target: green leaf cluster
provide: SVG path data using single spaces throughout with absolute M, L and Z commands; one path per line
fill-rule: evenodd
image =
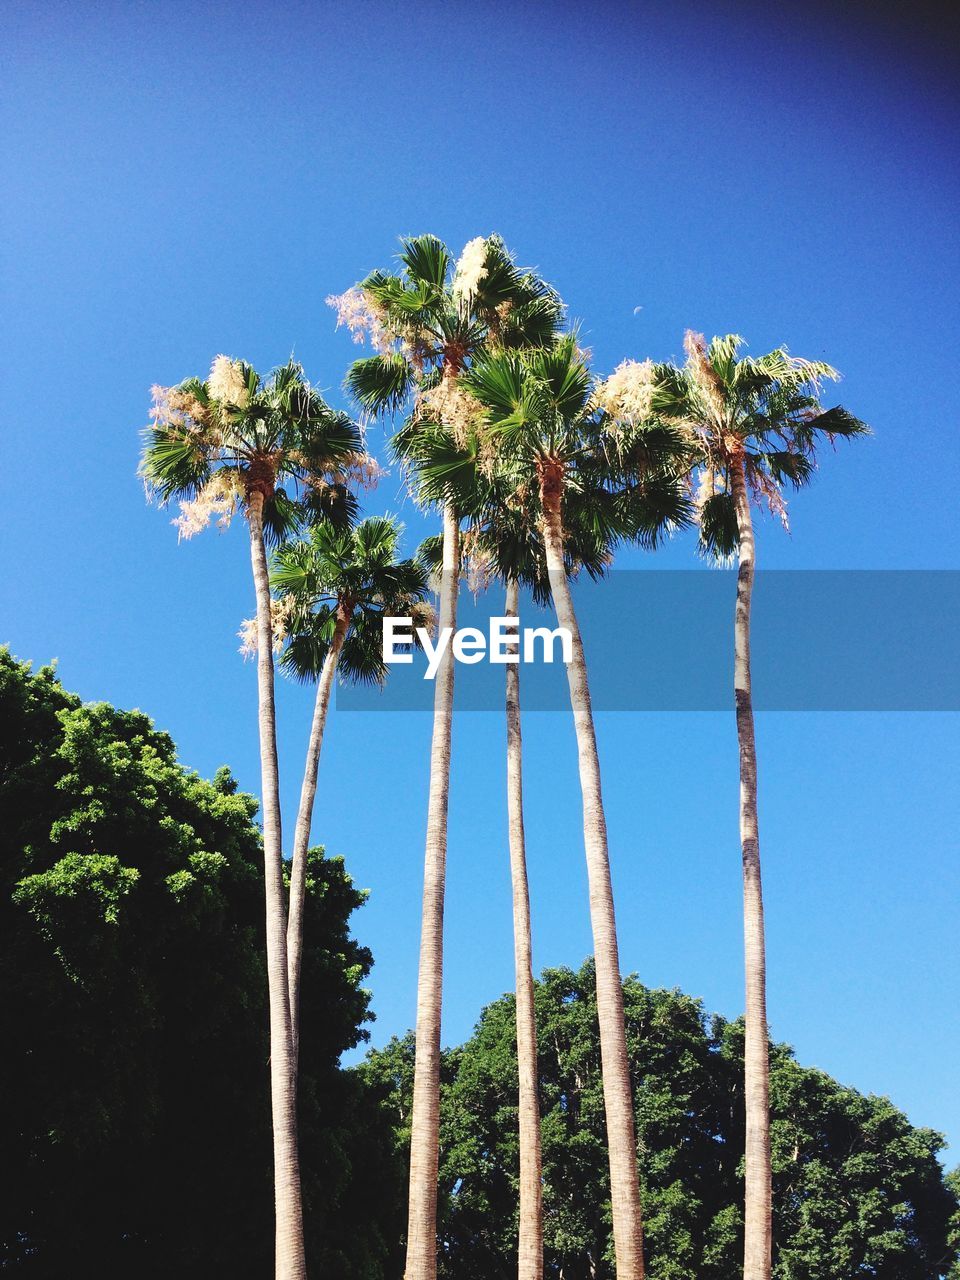
M 271 1262 L 272 1177 L 261 841 L 254 797 L 241 793 L 225 768 L 207 782 L 178 763 L 173 742 L 142 713 L 82 702 L 61 687 L 50 667 L 34 672 L 0 649 L 0 1016 L 5 1051 L 0 1055 L 0 1268 L 9 1275 L 49 1278 L 118 1275 L 146 1278 L 269 1274 Z M 301 1094 L 302 1154 L 309 1246 L 321 1274 L 375 1280 L 400 1229 L 391 1208 L 400 1197 L 395 1155 L 361 1081 L 339 1068 L 340 1054 L 366 1037 L 370 953 L 352 938 L 348 921 L 366 895 L 352 884 L 342 861 L 311 850 L 308 881 Z M 378 1216 L 368 1224 L 368 1206 L 378 1187 Z
M 770 1046 L 775 1237 L 774 1276 L 779 1280 L 938 1280 L 956 1263 L 958 1211 L 956 1174 L 946 1178 L 937 1157 L 944 1144 L 939 1134 L 914 1127 L 887 1099 L 866 1096 L 797 1061 L 788 1046 Z M 742 1273 L 743 1131 L 743 1024 L 707 1018 L 700 1002 L 677 991 L 649 990 L 631 976 L 624 988 L 650 1280 L 738 1280 Z M 546 1277 L 559 1280 L 613 1280 L 608 1177 L 593 966 L 590 961 L 579 970 L 547 969 L 536 988 L 543 1149 Z M 440 1245 L 441 1275 L 459 1280 L 498 1280 L 515 1272 L 518 1191 L 517 1076 L 514 998 L 506 995 L 484 1010 L 471 1040 L 444 1053 L 442 1068 Z M 393 1112 L 397 1145 L 402 1153 L 408 1143 L 413 1044 L 410 1036 L 369 1054 L 359 1073 L 381 1091 Z

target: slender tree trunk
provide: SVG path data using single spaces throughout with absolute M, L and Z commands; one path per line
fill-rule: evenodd
M 532 963 L 532 935 L 524 834 L 519 664 L 506 664 L 507 783 L 508 825 L 512 888 L 516 990 L 516 1025 L 519 1091 L 519 1221 L 518 1280 L 543 1280 L 542 1165 L 538 1089 L 538 1058 Z M 505 609 L 506 617 L 518 617 L 519 593 L 516 579 L 507 582 Z
M 346 603 L 338 606 L 333 636 L 323 664 L 317 690 L 295 831 L 291 867 L 289 916 L 287 926 L 287 961 L 291 1035 L 291 1051 L 295 1092 L 299 1056 L 300 992 L 303 943 L 303 921 L 306 891 L 307 861 L 320 758 L 326 721 L 337 665 L 350 620 L 350 610 Z
M 755 547 L 749 498 L 746 488 L 742 457 L 735 457 L 730 466 L 731 482 L 738 526 L 739 558 L 735 620 L 735 697 L 740 766 L 740 829 L 743 875 L 746 1012 L 744 1074 L 746 1134 L 745 1155 L 745 1203 L 744 1280 L 770 1280 L 772 1260 L 772 1207 L 769 1096 L 768 1030 L 766 1008 L 765 940 L 757 809 L 757 767 L 750 667 L 750 623 L 755 564 Z
M 561 511 L 562 476 L 558 468 L 545 466 L 541 473 L 543 528 L 549 582 L 559 623 L 569 631 L 572 641 L 572 660 L 566 668 L 576 732 L 583 807 L 583 822 L 594 946 L 603 1089 L 607 1131 L 613 1229 L 617 1280 L 644 1280 L 643 1235 L 631 1082 L 627 1052 L 623 997 L 598 754 L 583 646 L 564 564 L 564 540 Z
M 425 855 L 416 1026 L 416 1050 L 412 1109 L 408 1223 L 406 1249 L 405 1280 L 435 1280 L 437 1267 L 437 1212 L 439 1145 L 440 1028 L 441 1024 L 444 897 L 454 675 L 452 644 L 445 652 L 436 676 Z M 443 512 L 443 554 L 439 617 L 439 628 L 455 628 L 459 577 L 459 519 L 448 504 Z
M 277 1280 L 306 1280 L 295 1098 L 293 1084 L 285 938 L 286 914 L 282 868 L 281 826 L 274 693 L 273 641 L 268 570 L 263 534 L 263 494 L 255 491 L 248 500 L 251 558 L 257 604 L 259 724 L 266 910 L 266 945 L 269 1004 L 271 1088 L 275 1181 L 276 1236 L 275 1272 Z

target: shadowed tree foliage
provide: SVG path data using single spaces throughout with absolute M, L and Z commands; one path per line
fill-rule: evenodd
M 0 1141 L 3 1175 L 0 1215 L 0 1270 L 28 1277 L 270 1275 L 273 1261 L 273 1204 L 261 838 L 253 797 L 240 793 L 226 768 L 207 782 L 178 764 L 173 744 L 145 715 L 81 701 L 63 690 L 50 667 L 33 673 L 0 649 L 0 997 L 5 1049 L 0 1058 Z M 366 1038 L 368 952 L 350 937 L 348 919 L 364 899 L 339 860 L 313 849 L 307 879 L 301 1118 L 306 1233 L 313 1274 L 375 1280 L 399 1231 L 400 1173 L 378 1114 L 359 1078 L 338 1068 L 339 1054 Z
M 779 1280 L 935 1280 L 956 1273 L 957 1185 L 937 1161 L 944 1140 L 931 1130 L 914 1128 L 890 1102 L 844 1087 L 819 1070 L 802 1067 L 784 1044 L 770 1048 L 774 1210 L 774 1276 Z M 646 1271 L 652 1280 L 741 1280 L 743 1223 L 743 1024 L 706 1019 L 701 1003 L 676 991 L 650 990 L 628 977 L 624 997 L 645 1214 Z M 610 1280 L 614 1273 L 594 973 L 589 962 L 579 971 L 547 970 L 535 987 L 544 1175 L 545 1275 L 553 1280 Z M 506 1280 L 516 1274 L 518 1154 L 515 1001 L 507 995 L 485 1009 L 472 1039 L 444 1054 L 442 1068 L 440 1203 L 441 1275 L 459 1280 Z M 408 1037 L 369 1055 L 359 1072 L 391 1100 L 399 1150 L 408 1140 L 413 1041 Z
M 46 668 L 34 673 L 0 650 L 0 995 L 6 1052 L 0 1056 L 0 1142 L 3 1152 L 0 1267 L 15 1277 L 266 1276 L 272 1265 L 272 1185 L 260 840 L 253 798 L 240 794 L 226 769 L 208 783 L 178 765 L 171 740 L 140 713 L 79 703 Z M 939 1166 L 940 1135 L 913 1127 L 886 1099 L 867 1097 L 797 1063 L 786 1046 L 770 1047 L 775 1277 L 779 1280 L 958 1280 L 960 1178 Z M 339 861 L 313 850 L 308 870 L 300 1110 L 305 1219 L 311 1274 L 355 1280 L 399 1280 L 401 1269 L 414 1042 L 393 1042 L 353 1072 L 338 1070 L 339 1053 L 363 1039 L 369 954 L 349 937 L 348 918 L 362 900 Z M 741 1273 L 744 1126 L 742 1023 L 707 1022 L 699 1003 L 676 992 L 650 991 L 629 978 L 623 996 L 647 1226 L 648 1274 L 655 1280 L 738 1280 Z M 515 1000 L 507 996 L 487 1008 L 471 1041 L 441 1058 L 440 1269 L 459 1280 L 492 1280 L 516 1275 L 518 1165 Z M 536 986 L 539 1098 L 543 1121 L 545 1275 L 553 1280 L 611 1280 L 608 1181 L 593 968 L 579 971 L 549 970 Z

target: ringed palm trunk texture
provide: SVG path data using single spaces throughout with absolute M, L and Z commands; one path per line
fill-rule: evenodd
M 768 1032 L 766 1008 L 765 940 L 757 809 L 757 767 L 750 664 L 750 623 L 755 564 L 755 543 L 742 457 L 735 457 L 730 465 L 731 482 L 738 527 L 739 559 L 735 621 L 735 697 L 740 769 L 740 829 L 743 876 L 745 976 L 746 1004 L 744 1072 L 745 1104 L 745 1193 L 744 1280 L 770 1280 L 772 1255 L 772 1207 L 769 1096 Z
M 440 1040 L 442 991 L 443 925 L 454 674 L 452 646 L 447 647 L 436 676 L 425 853 L 416 1025 L 405 1280 L 435 1280 L 437 1268 L 437 1213 L 439 1146 Z M 456 627 L 459 556 L 459 519 L 448 504 L 443 512 L 443 555 L 438 627 Z
M 524 834 L 519 664 L 506 664 L 507 783 L 508 829 L 512 887 L 516 991 L 516 1028 L 519 1088 L 519 1223 L 518 1280 L 543 1280 L 542 1174 L 536 1025 L 532 963 L 532 935 Z M 506 617 L 518 617 L 519 593 L 515 578 L 507 582 L 505 610 Z
M 345 604 L 338 606 L 334 633 L 323 664 L 317 690 L 295 831 L 291 866 L 289 914 L 287 926 L 287 962 L 291 1036 L 291 1054 L 295 1094 L 299 1052 L 300 1004 L 300 987 L 303 945 L 303 922 L 306 892 L 307 858 L 317 786 L 318 770 L 326 721 L 337 665 L 350 620 L 350 612 Z
M 583 647 L 564 562 L 564 538 L 561 513 L 562 477 L 559 468 L 545 466 L 540 474 L 544 541 L 550 586 L 559 623 L 569 631 L 572 639 L 572 660 L 566 667 L 576 733 L 583 807 L 583 821 L 595 961 L 602 1076 L 607 1133 L 617 1280 L 644 1280 L 642 1216 L 639 1189 L 632 1092 L 627 1051 L 622 988 L 599 761 Z
M 281 828 L 274 692 L 274 676 L 269 578 L 263 534 L 263 493 L 255 492 L 250 495 L 247 510 L 251 547 L 251 558 L 257 605 L 259 723 L 266 909 L 266 942 L 270 1032 L 270 1056 L 275 1184 L 276 1234 L 276 1280 L 306 1280 L 295 1096 L 290 1031 L 285 938 L 286 915 L 282 869 Z

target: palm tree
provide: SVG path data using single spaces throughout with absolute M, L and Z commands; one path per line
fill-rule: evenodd
M 547 575 L 558 620 L 572 638 L 572 658 L 566 669 L 577 740 L 583 808 L 583 823 L 596 968 L 597 999 L 610 1170 L 612 1219 L 617 1272 L 619 1280 L 641 1280 L 644 1274 L 642 1224 L 632 1098 L 625 1032 L 622 989 L 599 762 L 584 652 L 568 578 L 567 524 L 571 509 L 580 508 L 598 544 L 613 545 L 620 537 L 632 537 L 652 547 L 666 529 L 689 518 L 683 487 L 672 464 L 683 446 L 678 432 L 659 424 L 609 430 L 606 416 L 596 405 L 590 372 L 571 334 L 551 349 L 522 353 L 500 352 L 477 360 L 463 379 L 463 388 L 484 407 L 488 441 L 503 475 L 511 478 L 515 494 L 535 494 Z
M 544 1265 L 543 1208 L 538 1059 L 532 952 L 532 935 L 523 810 L 522 746 L 519 662 L 505 665 L 506 761 L 508 836 L 511 873 L 514 938 L 519 1150 L 518 1280 L 542 1280 Z M 490 477 L 479 473 L 472 482 L 477 510 L 463 541 L 474 587 L 487 586 L 494 577 L 505 584 L 505 617 L 518 619 L 521 584 L 530 590 L 536 603 L 545 604 L 551 599 L 543 543 L 537 524 L 535 503 L 519 500 L 495 473 Z M 606 566 L 606 548 L 598 545 L 588 523 L 571 505 L 566 518 L 566 571 L 572 575 L 584 567 L 593 578 L 602 575 Z M 518 632 L 513 651 L 519 653 Z
M 786 483 L 798 488 L 811 480 L 819 442 L 865 434 L 869 428 L 841 407 L 823 409 L 820 383 L 840 377 L 828 364 L 793 357 L 782 347 L 756 359 L 737 355 L 744 341 L 736 335 L 716 336 L 708 346 L 701 334 L 686 333 L 686 366 L 644 366 L 652 410 L 688 432 L 702 483 L 699 516 L 701 547 L 709 554 L 726 559 L 735 553 L 739 562 L 734 633 L 734 686 L 740 765 L 740 833 L 742 858 L 746 1007 L 744 1073 L 746 1126 L 744 1280 L 770 1280 L 772 1260 L 771 1170 L 765 940 L 757 804 L 757 766 L 750 668 L 750 623 L 756 558 L 751 503 L 758 500 L 785 521 L 786 509 L 782 491 Z
M 292 851 L 289 912 L 287 927 L 287 962 L 293 1068 L 296 1074 L 299 1049 L 300 986 L 308 853 L 321 750 L 333 683 L 336 676 L 360 683 L 383 683 L 388 672 L 382 657 L 382 618 L 392 614 L 413 615 L 420 626 L 430 621 L 431 610 L 423 602 L 428 590 L 425 570 L 417 560 L 397 560 L 400 525 L 390 517 L 370 517 L 351 529 L 341 529 L 327 521 L 314 524 L 303 538 L 283 544 L 275 555 L 271 582 L 277 593 L 285 634 L 281 668 L 300 679 L 318 682 Z
M 293 525 L 298 495 L 316 512 L 338 519 L 348 518 L 352 503 L 344 484 L 351 470 L 364 465 L 359 431 L 348 416 L 332 411 L 306 381 L 301 366 L 290 362 L 264 380 L 248 363 L 217 356 L 206 382 L 194 377 L 173 388 L 154 387 L 154 421 L 147 430 L 140 470 L 148 487 L 162 503 L 179 498 L 182 512 L 175 522 L 182 537 L 199 532 L 215 516 L 223 526 L 239 510 L 247 522 L 257 609 L 258 691 L 266 910 L 266 945 L 269 998 L 276 1217 L 276 1276 L 281 1280 L 303 1280 L 305 1270 L 296 1114 L 293 1084 L 285 940 L 286 912 L 284 896 L 274 690 L 272 610 L 265 541 L 284 535 Z M 294 495 L 288 494 L 283 484 L 293 485 Z
M 483 347 L 511 348 L 552 342 L 562 313 L 558 297 L 534 273 L 518 269 L 498 236 L 470 240 L 455 265 L 444 243 L 431 235 L 402 240 L 398 275 L 376 271 L 343 295 L 329 299 L 357 341 L 370 340 L 378 353 L 353 363 L 346 384 L 361 407 L 376 414 L 413 407 L 405 427 L 394 441 L 395 451 L 415 475 L 425 466 L 437 465 L 437 453 L 464 445 L 471 431 L 471 402 L 460 393 L 459 378 Z M 453 657 L 448 648 L 436 676 L 427 819 L 417 1001 L 415 1074 L 412 1113 L 408 1220 L 405 1280 L 435 1280 L 437 1264 L 437 1189 L 439 1150 L 439 1085 L 446 846 L 454 682 Z M 440 628 L 456 628 L 460 526 L 461 520 L 449 486 L 440 485 L 435 494 L 443 525 L 442 564 L 438 620 Z
M 542 1160 L 538 1087 L 538 1063 L 532 952 L 532 935 L 523 810 L 522 753 L 519 664 L 508 664 L 505 669 L 506 759 L 508 834 L 511 874 L 514 941 L 518 1078 L 519 1178 L 518 1280 L 543 1280 Z M 511 574 L 506 583 L 505 617 L 519 617 L 519 583 Z M 519 660 L 519 632 L 515 648 Z

